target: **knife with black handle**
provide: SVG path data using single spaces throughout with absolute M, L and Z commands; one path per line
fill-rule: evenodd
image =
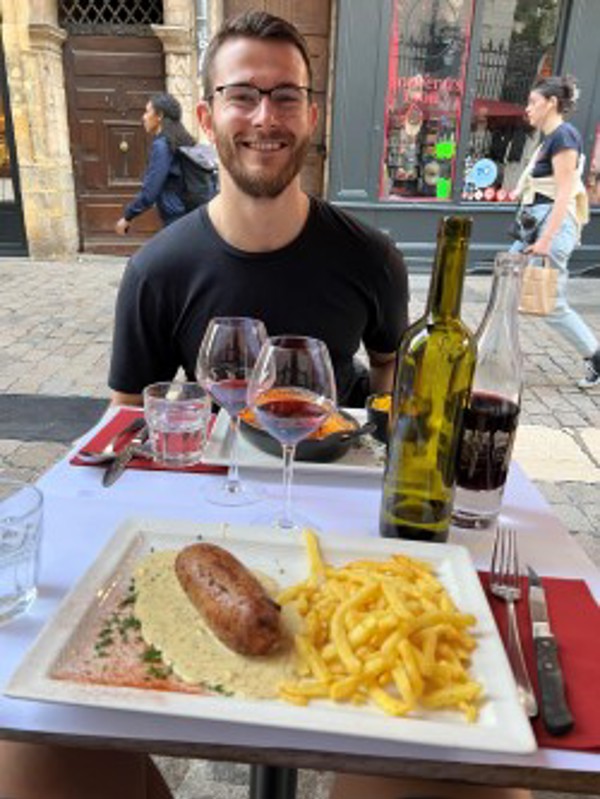
M 123 449 L 105 471 L 102 480 L 103 487 L 110 487 L 116 482 L 123 473 L 128 464 L 139 452 L 140 447 L 147 441 L 149 434 L 147 425 L 145 425 Z
M 528 566 L 529 580 L 529 601 L 533 632 L 538 678 L 541 695 L 541 708 L 544 725 L 550 734 L 558 736 L 563 735 L 572 729 L 574 721 L 566 699 L 563 675 L 558 656 L 558 649 L 555 638 L 551 631 L 545 594 L 540 578 L 534 570 Z

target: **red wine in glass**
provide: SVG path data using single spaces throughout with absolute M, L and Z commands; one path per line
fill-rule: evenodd
M 239 414 L 247 406 L 247 387 L 249 378 L 263 343 L 266 339 L 266 329 L 260 320 L 244 317 L 218 317 L 211 320 L 204 335 L 199 351 L 196 370 L 196 378 L 218 405 L 226 411 L 230 418 L 231 430 L 228 473 L 226 481 L 220 486 L 206 493 L 206 499 L 216 504 L 231 506 L 245 505 L 260 499 L 259 493 L 244 486 L 239 478 L 238 468 L 237 445 L 239 437 Z
M 284 464 L 284 488 L 285 500 L 282 513 L 275 521 L 276 527 L 283 531 L 293 531 L 300 527 L 292 513 L 291 494 L 293 467 L 296 445 L 320 427 L 336 406 L 336 389 L 333 369 L 326 345 L 319 340 L 307 336 L 274 336 L 264 343 L 252 374 L 248 388 L 249 403 L 262 427 L 282 445 Z
M 228 412 L 231 417 L 238 416 L 247 405 L 247 392 L 248 380 L 241 378 L 226 378 L 222 380 L 208 380 L 206 384 L 206 389 L 217 404 Z
M 264 393 L 257 403 L 255 411 L 261 426 L 275 438 L 283 444 L 294 445 L 314 432 L 323 424 L 330 412 L 330 407 L 318 402 L 318 397 L 311 392 L 291 389 L 274 389 Z

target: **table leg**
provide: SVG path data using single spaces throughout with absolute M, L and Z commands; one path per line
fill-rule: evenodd
M 293 768 L 258 765 L 252 765 L 250 773 L 250 799 L 295 799 L 297 784 L 297 770 Z

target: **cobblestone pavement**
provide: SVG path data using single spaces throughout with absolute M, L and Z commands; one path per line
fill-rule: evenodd
M 109 398 L 106 383 L 115 295 L 124 264 L 119 258 L 85 256 L 72 263 L 36 263 L 25 260 L 0 259 L 0 394 Z M 521 340 L 525 356 L 526 378 L 521 425 L 517 445 L 517 458 L 562 520 L 592 558 L 600 567 L 600 387 L 584 393 L 575 386 L 583 371 L 581 359 L 541 320 L 527 317 L 521 318 Z M 162 759 L 161 763 L 178 799 L 235 799 L 247 796 L 247 767 L 237 765 Z M 11 474 L 33 480 L 66 452 L 66 444 L 2 438 L 0 432 L 0 468 Z M 570 299 L 600 337 L 600 281 L 589 278 L 571 279 Z M 483 313 L 490 286 L 490 277 L 470 275 L 467 279 L 463 306 L 465 320 L 475 329 Z M 329 775 L 301 774 L 299 795 L 302 799 L 326 797 Z M 411 276 L 411 318 L 416 318 L 423 308 L 429 280 L 424 274 Z M 557 794 L 537 794 L 542 797 L 559 799 Z

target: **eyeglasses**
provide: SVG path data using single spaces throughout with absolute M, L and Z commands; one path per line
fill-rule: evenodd
M 251 113 L 259 106 L 263 96 L 268 96 L 271 103 L 278 114 L 291 116 L 300 112 L 306 100 L 311 94 L 310 87 L 288 84 L 279 85 L 267 90 L 259 88 L 251 84 L 241 83 L 216 86 L 212 95 L 207 99 L 212 100 L 215 94 L 220 94 L 225 104 L 247 114 Z

